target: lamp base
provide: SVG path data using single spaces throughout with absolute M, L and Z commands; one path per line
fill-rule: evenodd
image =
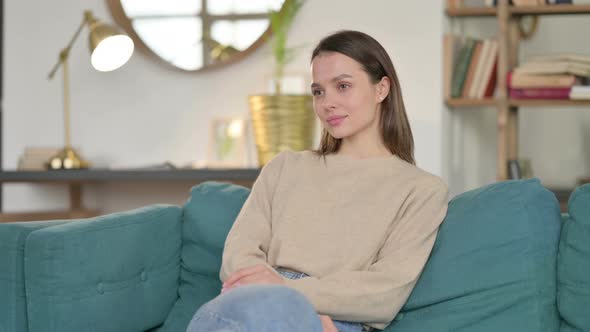
M 90 164 L 79 155 L 75 150 L 70 147 L 66 147 L 57 154 L 49 159 L 47 163 L 47 168 L 51 170 L 70 169 L 85 169 L 90 167 Z

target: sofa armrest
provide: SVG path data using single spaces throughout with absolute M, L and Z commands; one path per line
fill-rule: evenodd
M 181 237 L 181 209 L 175 206 L 163 205 L 155 205 L 135 210 L 76 221 L 42 229 L 32 232 L 26 241 L 24 265 L 29 331 L 140 331 L 149 329 L 163 322 L 177 297 L 180 261 Z
M 67 221 L 42 221 L 38 222 L 6 223 L 0 223 L 0 295 L 0 331 L 27 331 L 26 302 L 24 278 L 24 249 L 27 238 L 31 232 L 44 228 L 54 226 L 65 223 Z

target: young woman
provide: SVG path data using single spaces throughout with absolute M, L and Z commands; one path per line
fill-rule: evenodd
M 313 51 L 311 65 L 313 81 L 311 88 L 315 113 L 324 127 L 318 151 L 282 152 L 264 167 L 226 240 L 220 277 L 223 282 L 222 294 L 198 310 L 187 331 L 364 331 L 384 328 L 390 323 L 409 296 L 431 252 L 439 226 L 446 214 L 447 202 L 447 187 L 439 178 L 416 167 L 413 155 L 413 139 L 404 106 L 399 82 L 391 60 L 381 45 L 369 35 L 355 31 L 341 31 L 323 39 Z

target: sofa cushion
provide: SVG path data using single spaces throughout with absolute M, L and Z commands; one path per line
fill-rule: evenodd
M 537 179 L 520 181 L 507 181 L 494 184 L 461 194 L 450 201 L 447 215 L 441 227 L 430 258 L 416 286 L 406 304 L 386 331 L 404 332 L 443 331 L 542 331 L 558 331 L 560 320 L 555 303 L 556 291 L 556 260 L 560 229 L 560 213 L 558 203 L 554 195 L 543 187 Z
M 160 205 L 71 222 L 34 231 L 28 237 L 25 248 L 25 268 L 29 332 L 110 331 L 142 331 L 162 323 L 176 299 L 180 265 L 181 227 L 181 209 L 176 206 L 166 206 Z
M 38 222 L 0 223 L 0 295 L 0 331 L 20 331 L 24 332 L 28 331 L 27 322 L 26 301 L 24 277 L 24 251 L 26 240 L 30 233 L 36 230 L 65 223 L 67 221 L 42 221 Z
M 568 205 L 569 216 L 563 226 L 559 248 L 558 263 L 558 308 L 563 320 L 561 328 L 561 332 L 590 331 L 590 211 L 590 183 L 576 189 L 571 196 Z
M 172 332 L 185 331 L 194 313 L 199 307 L 219 294 L 221 286 L 219 278 L 219 272 L 221 264 L 221 258 L 226 236 L 250 192 L 247 188 L 227 183 L 205 182 L 191 189 L 191 195 L 184 207 L 182 233 L 182 254 L 181 277 L 179 289 L 179 297 L 160 331 L 168 331 Z

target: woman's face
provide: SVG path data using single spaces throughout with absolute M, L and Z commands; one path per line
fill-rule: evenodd
M 368 75 L 363 69 L 361 64 L 348 56 L 335 52 L 321 53 L 313 59 L 311 67 L 313 82 L 311 86 L 313 98 L 313 109 L 324 127 L 334 138 L 341 139 L 353 138 L 368 133 L 372 136 L 379 131 L 379 115 L 380 105 L 389 92 L 389 82 L 386 77 L 376 84 L 372 83 Z

